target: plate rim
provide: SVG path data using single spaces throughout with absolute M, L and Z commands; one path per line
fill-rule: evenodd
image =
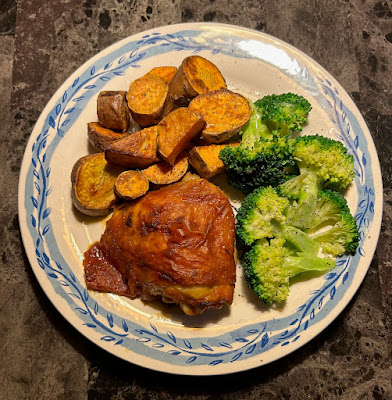
M 163 362 L 163 368 L 155 368 L 155 365 L 150 366 L 128 358 L 94 340 L 88 335 L 89 331 L 78 326 L 78 319 L 74 319 L 63 310 L 59 303 L 55 300 L 56 296 L 49 289 L 40 278 L 34 265 L 36 261 L 26 245 L 28 238 L 28 233 L 25 225 L 26 219 L 22 220 L 22 216 L 25 212 L 24 208 L 25 194 L 22 178 L 26 178 L 27 168 L 30 165 L 28 151 L 36 135 L 32 136 L 37 126 L 41 125 L 55 103 L 55 96 L 60 93 L 62 89 L 70 84 L 75 76 L 79 75 L 95 62 L 105 55 L 140 36 L 159 31 L 161 29 L 169 29 L 170 32 L 191 29 L 202 31 L 204 27 L 209 29 L 214 26 L 228 28 L 238 32 L 245 31 L 277 42 L 279 46 L 286 48 L 292 53 L 297 54 L 319 69 L 327 76 L 331 77 L 335 86 L 349 97 L 352 106 L 350 110 L 368 135 L 367 145 L 371 144 L 372 149 L 372 173 L 375 185 L 379 185 L 382 193 L 382 178 L 379 160 L 373 138 L 360 111 L 346 91 L 334 77 L 316 61 L 289 43 L 265 33 L 236 25 L 216 23 L 183 23 L 156 27 L 145 31 L 135 33 L 112 44 L 90 58 L 74 71 L 55 91 L 43 109 L 33 128 L 25 149 L 19 176 L 18 195 L 18 217 L 24 249 L 34 274 L 44 292 L 59 313 L 79 332 L 96 345 L 118 357 L 141 367 L 173 374 L 207 376 L 233 373 L 256 368 L 253 364 L 247 367 L 240 364 L 242 368 L 235 368 L 228 371 L 220 371 L 214 368 L 207 371 L 206 366 L 195 366 L 191 370 L 183 371 L 183 367 L 175 366 L 178 371 L 167 371 L 169 363 Z M 370 266 L 371 259 L 369 264 L 359 277 L 358 284 L 335 305 L 334 311 L 322 319 L 323 327 L 297 344 L 293 344 L 289 351 L 261 365 L 265 365 L 281 358 L 295 351 L 316 337 L 334 321 L 349 304 L 361 285 Z M 381 194 L 377 199 L 378 218 L 374 217 L 372 224 L 375 237 L 374 244 L 370 249 L 373 256 L 376 249 L 381 228 L 383 203 L 383 198 Z M 375 174 L 379 175 L 380 180 L 376 182 Z M 152 363 L 160 363 L 157 359 Z

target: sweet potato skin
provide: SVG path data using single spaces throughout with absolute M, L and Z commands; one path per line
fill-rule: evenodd
M 251 114 L 251 109 L 249 103 L 245 97 L 239 94 L 226 89 L 214 91 L 199 96 L 192 100 L 188 108 L 198 113 L 205 119 L 206 123 L 201 135 L 202 138 L 209 143 L 221 143 L 226 141 L 233 137 L 249 121 Z
M 134 120 L 142 127 L 147 127 L 157 124 L 162 118 L 162 113 L 168 92 L 168 86 L 162 78 L 153 74 L 147 74 L 132 82 L 127 93 L 128 105 Z
M 152 184 L 160 186 L 170 184 L 178 181 L 184 176 L 188 169 L 189 164 L 187 154 L 186 152 L 182 152 L 177 158 L 173 166 L 165 162 L 161 162 L 151 166 L 144 170 L 143 172 L 147 178 Z
M 153 126 L 141 130 L 114 142 L 105 149 L 105 157 L 108 162 L 112 164 L 122 166 L 128 168 L 144 168 L 162 160 L 157 153 L 157 126 Z
M 144 195 L 148 191 L 149 187 L 149 182 L 146 176 L 143 172 L 139 171 L 132 170 L 128 170 L 121 173 L 117 178 L 115 182 L 115 191 L 116 195 L 126 200 L 133 200 Z
M 108 164 L 105 159 L 104 153 L 95 153 L 83 157 L 76 162 L 72 170 L 71 176 L 72 190 L 72 200 L 75 207 L 84 214 L 91 216 L 103 216 L 109 214 L 114 205 L 119 201 L 114 192 L 114 186 L 116 178 L 124 169 Z
M 189 162 L 192 166 L 202 178 L 208 179 L 225 171 L 225 166 L 223 162 L 219 157 L 219 154 L 222 149 L 228 145 L 224 144 L 222 145 L 216 144 L 205 146 L 197 146 L 193 147 L 189 154 Z M 235 142 L 237 143 L 230 144 L 230 146 L 238 146 L 241 142 Z
M 101 91 L 98 96 L 97 103 L 97 113 L 99 122 L 106 128 L 123 132 L 127 130 L 130 123 L 130 115 L 127 103 L 125 91 Z
M 178 108 L 165 117 L 158 125 L 158 139 L 157 141 L 159 154 L 161 155 L 164 160 L 173 165 L 177 157 L 187 146 L 194 137 L 203 129 L 205 122 L 200 115 L 186 108 Z
M 89 140 L 93 147 L 101 151 L 105 151 L 108 146 L 115 141 L 124 138 L 130 134 L 127 132 L 116 132 L 112 130 L 108 129 L 104 127 L 98 122 L 89 122 L 88 125 L 88 136 Z

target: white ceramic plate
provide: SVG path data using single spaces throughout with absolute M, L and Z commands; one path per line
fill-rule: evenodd
M 378 160 L 371 136 L 359 112 L 343 88 L 317 63 L 291 46 L 270 36 L 243 28 L 220 24 L 184 24 L 158 28 L 132 36 L 111 46 L 91 59 L 76 71 L 58 90 L 46 107 L 37 122 L 26 149 L 20 176 L 19 195 L 19 218 L 25 248 L 34 273 L 46 294 L 62 315 L 78 330 L 96 344 L 119 357 L 142 366 L 166 372 L 193 375 L 211 375 L 229 373 L 257 367 L 282 357 L 303 345 L 323 330 L 343 310 L 359 287 L 369 267 L 376 245 L 381 223 L 382 205 L 382 183 Z M 233 306 L 218 310 L 209 310 L 201 317 L 186 317 L 176 307 L 87 291 L 82 264 L 83 253 L 93 241 L 98 240 L 104 229 L 104 221 L 82 216 L 73 209 L 71 201 L 70 172 L 75 161 L 92 151 L 88 144 L 86 123 L 96 120 L 96 99 L 100 90 L 127 89 L 132 81 L 156 66 L 167 65 L 179 66 L 184 57 L 197 53 L 212 61 L 220 68 L 230 88 L 254 99 L 273 93 L 293 92 L 307 96 L 313 107 L 305 134 L 319 133 L 342 141 L 354 156 L 356 173 L 355 181 L 347 194 L 348 202 L 358 222 L 361 234 L 360 246 L 356 255 L 339 259 L 334 270 L 323 276 L 307 281 L 299 281 L 292 285 L 288 302 L 281 308 L 264 306 L 247 288 L 239 265 Z

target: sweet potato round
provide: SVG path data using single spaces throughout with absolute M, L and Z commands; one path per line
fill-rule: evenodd
M 144 195 L 148 191 L 149 187 L 149 182 L 145 174 L 140 171 L 129 170 L 121 173 L 117 178 L 115 182 L 115 193 L 120 197 L 126 200 L 133 200 Z
M 128 105 L 133 118 L 140 126 L 145 127 L 157 124 L 161 120 L 161 116 L 168 92 L 168 86 L 161 77 L 151 74 L 147 74 L 131 83 L 130 87 L 127 94 Z
M 156 67 L 151 70 L 147 75 L 154 75 L 159 77 L 163 79 L 166 84 L 169 84 L 172 79 L 176 73 L 177 71 L 177 67 L 169 66 L 163 66 L 159 67 Z
M 114 186 L 116 178 L 124 169 L 108 164 L 105 159 L 104 153 L 97 153 L 84 156 L 75 163 L 71 174 L 72 190 L 72 200 L 75 207 L 84 214 L 91 216 L 101 216 L 109 214 L 114 205 L 117 203 L 118 199 L 114 192 Z
M 187 153 L 183 152 L 177 157 L 176 161 L 173 166 L 166 162 L 161 162 L 151 166 L 143 171 L 148 180 L 152 183 L 156 185 L 167 185 L 178 181 L 184 176 L 188 169 L 189 164 L 188 162 Z
M 218 143 L 225 142 L 236 134 L 250 119 L 252 110 L 246 98 L 239 94 L 226 89 L 214 91 L 199 96 L 193 99 L 189 105 L 189 109 L 195 111 L 203 117 L 206 123 L 201 135 L 203 139 L 210 143 Z
M 171 99 L 176 102 L 177 101 L 183 102 L 199 95 L 226 87 L 225 81 L 219 69 L 210 61 L 200 56 L 190 56 L 184 59 L 176 74 L 170 82 L 169 91 Z

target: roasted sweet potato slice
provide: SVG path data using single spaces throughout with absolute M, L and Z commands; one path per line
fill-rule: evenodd
M 151 70 L 147 75 L 154 75 L 159 77 L 163 79 L 166 84 L 169 84 L 172 79 L 176 73 L 177 71 L 177 67 L 171 66 L 163 66 L 159 67 L 156 67 Z
M 219 158 L 219 154 L 222 149 L 228 145 L 225 144 L 221 145 L 213 144 L 214 145 L 203 146 L 199 146 L 193 147 L 189 154 L 189 162 L 192 166 L 202 178 L 208 179 L 216 175 L 224 172 L 225 168 L 223 161 Z M 229 145 L 231 146 L 235 146 L 239 145 L 239 142 L 235 143 Z
M 168 92 L 168 86 L 161 77 L 151 74 L 147 74 L 131 83 L 130 87 L 127 94 L 128 104 L 130 110 L 133 118 L 140 126 L 145 127 L 157 124 L 161 120 L 161 116 Z
M 130 115 L 127 103 L 125 91 L 103 91 L 99 93 L 97 101 L 97 113 L 99 122 L 106 128 L 125 132 L 128 128 L 130 121 Z
M 106 148 L 105 153 L 106 159 L 109 163 L 129 168 L 144 168 L 162 160 L 157 153 L 157 126 L 151 126 L 153 127 L 146 128 L 114 142 Z
M 149 187 L 149 182 L 146 176 L 143 172 L 139 171 L 132 170 L 128 170 L 121 173 L 117 178 L 115 182 L 115 193 L 120 197 L 127 200 L 133 200 L 144 195 L 148 191 Z
M 172 101 L 182 106 L 188 105 L 190 100 L 196 96 L 226 87 L 225 81 L 219 69 L 210 61 L 200 56 L 190 56 L 184 59 L 176 74 L 172 79 L 169 85 L 169 96 Z
M 89 122 L 88 125 L 88 137 L 91 144 L 98 150 L 103 151 L 113 142 L 130 135 L 128 132 L 116 132 L 112 130 L 108 129 L 104 127 L 98 122 Z
M 225 89 L 214 91 L 199 96 L 192 100 L 189 105 L 189 109 L 201 114 L 207 123 L 202 132 L 202 138 L 211 143 L 221 143 L 226 141 L 235 135 L 249 120 L 252 112 L 249 103 L 246 98 L 239 94 Z
M 109 214 L 114 205 L 117 203 L 118 199 L 114 192 L 114 185 L 118 175 L 123 171 L 123 168 L 118 167 L 108 164 L 103 153 L 98 153 L 89 155 L 83 157 L 76 162 L 71 173 L 72 191 L 72 200 L 75 207 L 84 214 L 92 216 L 101 216 Z
M 183 176 L 184 177 L 180 180 L 184 182 L 192 180 L 203 179 L 198 175 L 189 171 Z
M 160 154 L 168 163 L 173 165 L 177 157 L 187 146 L 193 137 L 195 137 L 204 127 L 205 123 L 202 117 L 198 114 L 186 108 L 178 108 L 166 116 L 158 125 L 158 150 Z
M 178 181 L 184 176 L 188 169 L 189 164 L 188 163 L 187 152 L 182 152 L 175 161 L 174 165 L 170 165 L 169 163 L 165 162 L 161 162 L 151 166 L 142 171 L 150 182 L 156 185 L 165 185 L 173 183 Z

